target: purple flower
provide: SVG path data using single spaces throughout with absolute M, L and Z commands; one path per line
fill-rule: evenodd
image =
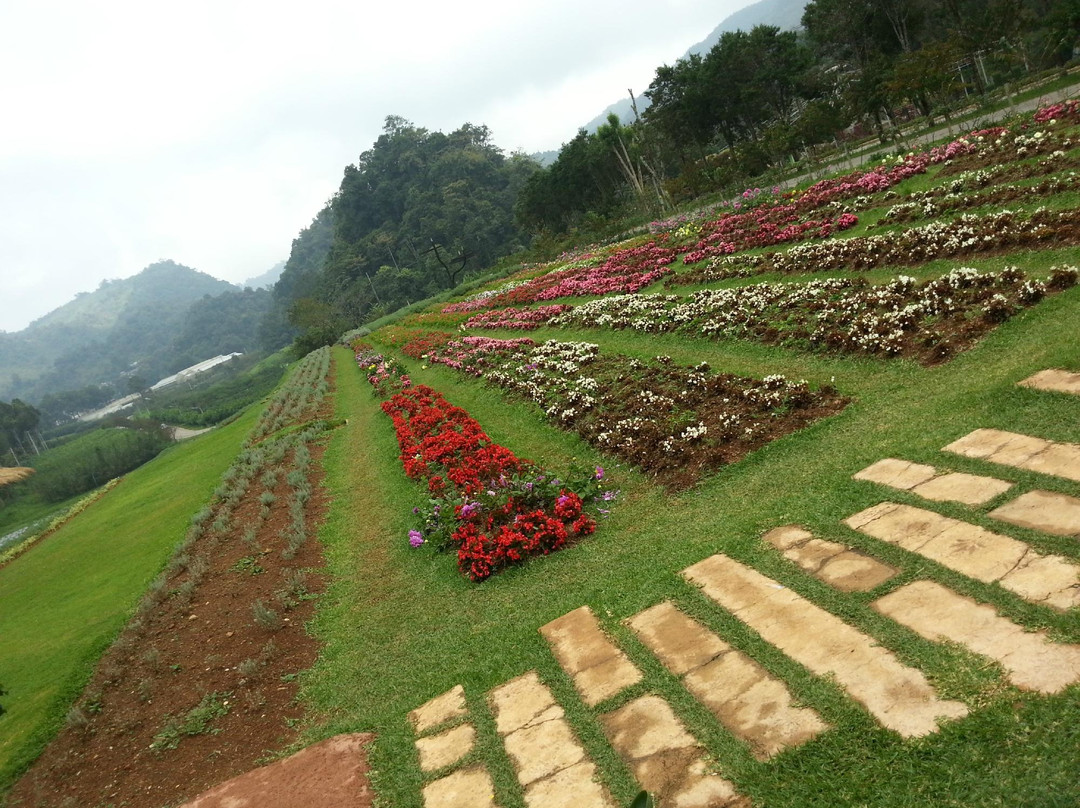
M 570 498 L 565 495 L 560 495 L 556 501 L 556 506 L 562 506 L 569 502 Z
M 618 497 L 619 491 L 615 490 L 606 490 L 601 495 L 601 499 L 606 502 L 612 501 Z
M 417 530 L 410 530 L 408 534 L 410 547 L 416 548 L 422 545 L 425 541 L 421 532 Z
M 461 509 L 460 514 L 460 518 L 465 519 L 469 517 L 479 509 L 480 505 L 474 502 L 475 503 L 466 503 Z
M 599 481 L 603 480 L 605 472 L 602 466 L 597 466 L 595 470 L 595 479 Z

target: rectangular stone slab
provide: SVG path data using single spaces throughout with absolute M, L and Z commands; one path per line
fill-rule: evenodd
M 678 719 L 667 702 L 657 695 L 646 695 L 632 701 L 619 709 L 600 717 L 610 743 L 629 767 L 640 785 L 655 795 L 659 804 L 691 808 L 733 808 L 737 806 L 749 806 L 749 802 L 737 794 L 732 783 L 719 776 L 709 774 L 703 762 L 703 750 Z
M 845 545 L 814 538 L 810 532 L 795 525 L 788 525 L 769 531 L 763 535 L 763 539 L 781 551 L 783 556 L 796 564 L 804 571 L 845 592 L 869 591 L 895 575 L 899 570 L 851 549 Z
M 990 512 L 991 517 L 1017 525 L 1056 535 L 1067 536 L 1080 536 L 1080 499 L 1063 494 L 1038 490 L 1032 490 Z
M 1000 663 L 1007 673 L 1009 680 L 1018 687 L 1043 693 L 1056 693 L 1080 679 L 1080 646 L 1057 644 L 1050 641 L 1045 631 L 1031 632 L 999 615 L 993 607 L 960 595 L 935 582 L 917 581 L 898 589 L 874 602 L 873 608 L 932 641 L 949 640 Z
M 1080 481 L 1080 445 L 1053 441 L 995 429 L 978 429 L 946 446 L 943 450 L 964 456 L 1052 475 L 1075 481 Z
M 883 503 L 849 517 L 845 523 L 861 532 L 933 560 L 953 570 L 985 583 L 997 582 L 1003 587 L 1025 599 L 1063 611 L 1080 605 L 1080 565 L 1060 556 L 1041 554 L 1022 542 L 928 510 L 892 503 Z
M 583 606 L 541 627 L 540 632 L 549 644 L 560 665 L 572 678 L 584 702 L 592 708 L 641 680 L 642 675 L 621 650 L 616 647 L 602 630 L 596 617 L 587 606 Z
M 704 594 L 745 622 L 766 640 L 819 676 L 829 675 L 884 726 L 908 737 L 925 735 L 936 731 L 938 719 L 963 717 L 968 708 L 960 702 L 940 700 L 921 672 L 905 665 L 873 638 L 845 623 L 839 618 L 749 567 L 719 553 L 684 570 L 684 578 L 701 588 Z
M 520 783 L 525 789 L 525 803 L 528 808 L 554 808 L 565 805 L 581 806 L 585 808 L 617 808 L 607 789 L 596 780 L 595 766 L 564 716 L 563 710 L 534 670 L 491 690 L 489 698 L 496 726 Z
M 1047 369 L 1038 372 L 1019 382 L 1019 385 L 1045 391 L 1061 392 L 1080 396 L 1080 373 L 1067 371 L 1062 369 Z
M 417 734 L 422 735 L 452 720 L 463 717 L 467 714 L 467 709 L 463 687 L 459 684 L 445 693 L 432 699 L 409 713 L 409 718 Z
M 684 675 L 683 682 L 696 699 L 707 707 L 727 729 L 750 746 L 755 758 L 766 759 L 784 749 L 810 739 L 827 726 L 812 708 L 796 707 L 786 686 L 749 657 L 729 645 L 703 625 L 681 612 L 671 602 L 664 602 L 632 617 L 627 621 L 643 642 L 674 675 Z

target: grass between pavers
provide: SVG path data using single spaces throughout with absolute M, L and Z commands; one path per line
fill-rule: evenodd
M 8 693 L 3 702 L 7 712 L 0 720 L 0 796 L 5 792 L 61 726 L 73 699 L 80 693 L 98 659 L 133 612 L 147 586 L 183 538 L 192 514 L 207 501 L 261 409 L 257 406 L 229 425 L 172 447 L 142 467 L 128 474 L 117 487 L 46 539 L 0 569 L 0 679 Z
M 500 392 L 441 368 L 404 361 L 415 381 L 430 384 L 478 419 L 491 436 L 519 454 L 556 469 L 573 458 L 603 464 L 624 496 L 598 532 L 582 544 L 473 586 L 457 574 L 452 557 L 411 551 L 405 540 L 412 509 L 424 493 L 402 473 L 392 430 L 359 372 L 340 374 L 338 406 L 350 425 L 334 438 L 327 460 L 334 505 L 323 535 L 335 580 L 315 626 L 326 647 L 320 663 L 306 676 L 305 699 L 328 719 L 310 730 L 312 738 L 347 730 L 374 729 L 379 735 L 372 752 L 375 784 L 384 805 L 419 806 L 422 783 L 407 712 L 458 683 L 464 684 L 479 737 L 478 755 L 491 769 L 500 805 L 522 805 L 512 771 L 485 709 L 487 691 L 530 669 L 540 670 L 617 798 L 627 803 L 636 786 L 604 739 L 597 711 L 582 706 L 536 630 L 550 620 L 587 603 L 647 676 L 645 683 L 601 708 L 607 710 L 648 689 L 665 696 L 726 775 L 758 805 L 1011 805 L 1020 793 L 1042 806 L 1080 801 L 1080 785 L 1069 779 L 1080 701 L 1076 685 L 1054 698 L 1023 695 L 1000 678 L 999 669 L 959 647 L 928 642 L 869 608 L 871 601 L 911 580 L 931 578 L 995 606 L 1003 615 L 1029 627 L 1047 627 L 1058 641 L 1080 642 L 1080 615 L 1055 613 L 842 526 L 843 518 L 885 499 L 918 501 L 850 476 L 886 455 L 1015 480 L 1015 495 L 1036 486 L 1080 495 L 1080 485 L 941 453 L 941 447 L 978 427 L 992 427 L 1080 443 L 1080 400 L 1016 387 L 1015 382 L 1044 367 L 1077 367 L 1080 338 L 1080 290 L 1072 289 L 1025 311 L 957 358 L 933 369 L 905 361 L 826 357 L 749 343 L 621 332 L 543 330 L 529 336 L 598 341 L 603 350 L 647 357 L 668 353 L 678 362 L 708 361 L 714 370 L 760 376 L 776 372 L 834 384 L 856 399 L 844 413 L 780 440 L 675 497 L 663 493 L 637 472 L 610 463 L 577 438 L 555 429 L 529 404 L 508 403 Z M 715 552 L 728 553 L 846 620 L 928 676 L 942 697 L 964 699 L 974 714 L 925 739 L 905 741 L 880 727 L 834 683 L 811 674 L 684 582 L 678 571 Z M 757 762 L 646 651 L 619 621 L 668 598 L 784 680 L 800 702 L 815 707 L 835 729 L 766 763 Z M 765 529 L 796 521 L 822 537 L 845 542 L 900 568 L 901 574 L 871 593 L 842 594 L 799 570 L 758 538 Z M 1080 548 L 987 518 L 984 509 L 922 504 L 1030 542 L 1040 550 L 1080 558 Z

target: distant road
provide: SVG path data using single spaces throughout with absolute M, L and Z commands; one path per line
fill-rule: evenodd
M 181 441 L 204 433 L 209 431 L 214 427 L 208 427 L 194 430 L 178 426 L 166 427 L 171 430 L 172 438 L 175 441 Z

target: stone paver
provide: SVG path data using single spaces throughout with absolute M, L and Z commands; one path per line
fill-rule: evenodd
M 1002 665 L 1012 683 L 1021 688 L 1046 693 L 1055 693 L 1080 679 L 1080 646 L 1055 644 L 1049 640 L 1045 632 L 1028 632 L 1022 627 L 999 615 L 993 607 L 960 595 L 935 582 L 917 580 L 881 598 L 872 605 L 875 609 L 932 641 L 947 640 L 961 644 L 976 653 L 989 657 Z
M 996 582 L 1024 599 L 1064 610 L 1080 605 L 1080 566 L 1060 556 L 1041 555 L 1024 543 L 971 524 L 919 508 L 886 502 L 865 510 L 845 520 L 845 524 L 864 533 L 935 561 L 951 569 L 985 583 Z
M 550 645 L 561 666 L 572 678 L 583 700 L 588 706 L 593 707 L 616 695 L 624 689 L 640 681 L 642 677 L 640 672 L 603 632 L 595 616 L 587 606 L 583 606 L 539 628 L 541 633 Z
M 795 706 L 786 686 L 751 659 L 726 643 L 699 623 L 681 612 L 671 602 L 663 602 L 630 618 L 629 625 L 672 674 L 683 676 L 687 689 L 718 718 L 726 728 L 749 745 L 757 759 L 765 759 L 786 748 L 805 742 L 828 727 L 813 709 Z
M 749 567 L 719 553 L 684 570 L 682 574 L 708 596 L 756 631 L 766 640 L 819 676 L 830 675 L 883 725 L 907 737 L 924 735 L 936 731 L 938 719 L 963 717 L 968 708 L 960 702 L 940 700 L 921 672 L 905 665 L 873 639 L 802 597 Z
M 449 691 L 431 700 L 420 707 L 413 710 L 409 713 L 409 718 L 413 725 L 414 730 L 418 735 L 422 735 L 452 720 L 463 717 L 467 714 L 464 690 L 461 685 L 457 685 Z
M 439 734 L 417 739 L 416 744 L 420 757 L 420 769 L 425 772 L 432 772 L 458 762 L 473 749 L 475 742 L 475 730 L 471 724 L 465 723 Z
M 985 504 L 1013 487 L 1013 483 L 986 476 L 957 472 L 940 475 L 913 488 L 912 492 L 926 499 L 934 501 L 948 501 L 974 506 Z
M 1036 373 L 1017 384 L 1044 391 L 1053 391 L 1080 395 L 1080 373 L 1057 369 L 1047 369 Z
M 933 478 L 937 473 L 934 467 L 893 458 L 885 458 L 861 470 L 854 475 L 854 479 L 878 483 L 902 490 L 908 490 Z
M 595 766 L 564 717 L 563 711 L 550 692 L 533 670 L 492 690 L 489 697 L 497 728 L 521 785 L 525 788 L 525 803 L 530 808 L 543 808 L 574 805 L 584 808 L 614 808 L 615 804 L 605 788 L 596 779 Z
M 612 745 L 630 768 L 641 786 L 655 795 L 661 805 L 676 808 L 715 808 L 750 805 L 744 798 L 739 796 L 730 782 L 719 776 L 708 773 L 703 760 L 703 750 L 680 722 L 666 701 L 655 695 L 646 695 L 632 701 L 618 709 L 601 717 L 605 731 Z
M 504 736 L 520 729 L 563 717 L 563 710 L 556 702 L 549 689 L 542 684 L 536 672 L 531 671 L 491 691 L 490 700 L 495 717 L 497 731 Z
M 917 464 L 892 458 L 887 458 L 873 464 L 854 475 L 855 479 L 870 481 L 901 490 L 907 490 L 926 499 L 937 501 L 951 501 L 969 505 L 982 505 L 1008 490 L 1014 484 L 990 477 L 963 473 L 941 473 L 932 466 Z
M 1080 536 L 1080 499 L 1063 494 L 1037 490 L 1033 490 L 990 512 L 991 517 L 1014 524 L 1056 535 L 1067 536 Z
M 837 543 L 814 538 L 811 533 L 796 525 L 787 525 L 772 530 L 763 535 L 763 539 L 808 573 L 843 591 L 869 591 L 895 575 L 898 569 Z
M 434 781 L 423 788 L 424 808 L 480 808 L 484 806 L 498 806 L 494 799 L 494 788 L 490 776 L 484 767 L 479 766 L 457 771 L 447 776 Z
M 1076 444 L 1050 441 L 1021 434 L 992 429 L 978 429 L 943 448 L 944 450 L 967 457 L 1025 469 L 1080 482 L 1080 445 Z

